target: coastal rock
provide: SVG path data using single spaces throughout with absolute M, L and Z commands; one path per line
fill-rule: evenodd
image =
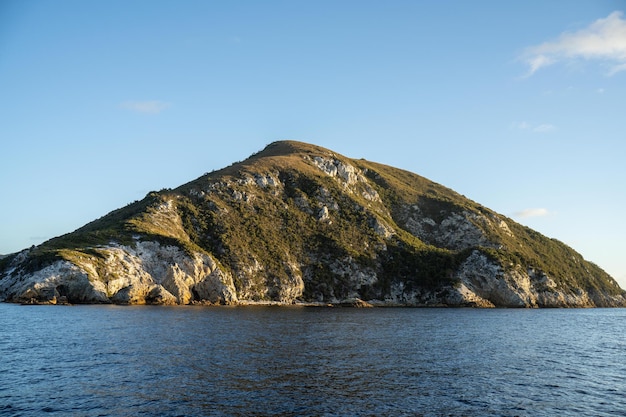
M 59 298 L 64 297 L 69 303 L 108 303 L 108 298 L 101 283 L 92 283 L 85 271 L 78 266 L 68 261 L 58 261 L 32 273 L 15 270 L 13 274 L 6 277 L 0 281 L 0 292 L 10 301 L 21 303 L 39 303 L 56 304 Z
M 188 304 L 197 298 L 215 303 L 229 304 L 237 301 L 236 292 L 231 277 L 220 269 L 212 258 L 204 254 L 196 253 L 191 256 L 176 246 L 164 246 L 156 242 L 136 242 L 134 247 L 119 245 L 104 246 L 91 249 L 97 256 L 76 256 L 73 261 L 59 261 L 32 274 L 14 267 L 11 273 L 0 281 L 3 285 L 0 289 L 7 300 L 17 302 L 27 302 L 33 299 L 41 303 L 51 303 L 56 297 L 65 296 L 70 303 L 162 304 Z
M 224 274 L 220 269 L 216 268 L 206 277 L 191 287 L 193 297 L 186 299 L 179 299 L 179 303 L 186 304 L 193 300 L 200 300 L 207 301 L 214 304 L 233 304 L 237 302 L 237 295 L 231 277 Z

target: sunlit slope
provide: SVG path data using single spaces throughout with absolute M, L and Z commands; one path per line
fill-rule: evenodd
M 375 304 L 394 305 L 553 306 L 607 306 L 624 304 L 623 292 L 610 276 L 560 241 L 550 239 L 448 189 L 411 172 L 363 160 L 350 159 L 324 148 L 293 141 L 276 142 L 246 160 L 203 176 L 173 190 L 161 190 L 90 223 L 72 233 L 51 240 L 35 248 L 1 260 L 4 271 L 0 284 L 5 298 L 22 302 L 26 298 L 45 302 L 60 293 L 57 288 L 64 278 L 40 272 L 54 265 L 76 266 L 76 273 L 92 284 L 96 295 L 81 287 L 82 297 L 69 296 L 76 302 L 177 303 L 206 302 L 226 303 L 260 301 L 341 303 L 362 300 Z M 39 294 L 35 282 L 52 281 L 44 295 Z M 29 287 L 11 284 L 18 277 L 33 284 Z

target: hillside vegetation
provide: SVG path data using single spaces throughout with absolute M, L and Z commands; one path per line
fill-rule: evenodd
M 175 189 L 152 192 L 142 199 L 112 212 L 75 231 L 1 260 L 0 294 L 11 301 L 49 301 L 65 297 L 78 302 L 178 303 L 201 302 L 312 302 L 325 303 L 366 302 L 390 305 L 563 306 L 624 305 L 624 293 L 611 277 L 565 244 L 548 238 L 446 188 L 413 173 L 361 159 L 351 159 L 320 147 L 293 141 L 272 142 L 265 149 L 243 161 L 205 175 Z M 83 282 L 80 295 L 68 293 L 68 280 Z

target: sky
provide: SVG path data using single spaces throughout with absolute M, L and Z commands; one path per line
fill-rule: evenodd
M 0 0 L 0 254 L 12 253 L 71 231 L 154 190 L 172 188 L 247 157 L 274 141 L 290 139 L 321 145 L 351 158 L 363 158 L 409 170 L 450 188 L 479 203 L 570 246 L 611 274 L 626 289 L 626 50 L 626 1 L 384 1 L 137 1 Z

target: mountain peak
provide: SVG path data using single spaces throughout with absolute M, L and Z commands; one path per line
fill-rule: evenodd
M 317 156 L 332 157 L 338 156 L 337 154 L 326 148 L 308 143 L 291 140 L 284 140 L 270 143 L 262 150 L 252 155 L 244 161 L 244 163 L 254 161 L 265 158 L 278 158 L 282 157 L 291 159 L 286 160 L 294 162 L 297 160 L 292 157 L 299 157 L 301 158 L 306 156 L 313 157 Z
M 271 156 L 288 155 L 296 153 L 318 153 L 322 152 L 327 153 L 331 153 L 331 151 L 322 147 L 304 142 L 292 140 L 282 140 L 273 142 L 267 145 L 258 155 Z

